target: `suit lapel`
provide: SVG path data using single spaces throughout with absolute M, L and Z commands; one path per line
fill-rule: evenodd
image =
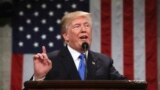
M 90 80 L 91 80 L 95 79 L 96 71 L 96 59 L 91 51 L 90 50 L 88 54 L 87 67 L 87 79 Z
M 75 64 L 71 55 L 67 47 L 65 47 L 64 51 L 63 49 L 61 53 L 62 57 L 63 64 L 68 76 L 68 79 L 75 80 L 80 80 L 80 77 L 76 68 Z
M 62 60 L 62 62 L 67 73 L 68 77 L 68 79 L 75 80 L 80 80 L 80 77 L 75 65 L 75 64 L 71 55 L 67 47 L 65 47 L 64 51 L 63 49 L 61 53 L 60 53 Z M 89 80 L 93 80 L 97 78 L 95 78 L 96 72 L 96 63 L 97 59 L 94 55 L 93 52 L 89 51 L 88 55 L 87 64 L 87 78 L 85 79 Z

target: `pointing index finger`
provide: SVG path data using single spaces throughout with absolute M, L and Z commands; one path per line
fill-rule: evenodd
M 42 53 L 46 53 L 46 49 L 45 46 L 42 46 Z

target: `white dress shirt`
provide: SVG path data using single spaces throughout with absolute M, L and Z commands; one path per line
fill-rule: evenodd
M 72 57 L 74 62 L 77 69 L 78 70 L 79 65 L 80 61 L 79 57 L 81 54 L 81 53 L 72 48 L 68 45 L 67 47 Z M 88 56 L 88 51 L 84 54 L 87 56 Z

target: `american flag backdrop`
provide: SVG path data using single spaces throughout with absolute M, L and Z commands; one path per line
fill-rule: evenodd
M 45 45 L 48 52 L 59 49 L 63 47 L 63 43 L 61 39 L 60 32 L 60 27 L 61 17 L 65 14 L 71 11 L 81 10 L 88 11 L 92 13 L 93 21 L 93 38 L 92 45 L 91 49 L 95 51 L 104 53 L 112 57 L 114 61 L 114 65 L 119 72 L 127 77 L 131 80 L 146 80 L 148 84 L 148 90 L 158 90 L 158 82 L 157 54 L 157 3 L 156 5 L 157 0 L 13 0 L 14 6 L 15 14 L 12 19 L 12 29 L 13 27 L 12 36 L 12 56 L 11 79 L 10 90 L 22 90 L 24 82 L 30 79 L 33 74 L 33 62 L 32 58 L 35 53 L 41 52 L 41 46 Z

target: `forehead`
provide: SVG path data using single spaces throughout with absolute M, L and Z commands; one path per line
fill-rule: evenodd
M 82 23 L 89 23 L 89 19 L 87 17 L 81 16 L 82 17 L 78 17 L 72 20 L 71 23 L 71 24 Z

